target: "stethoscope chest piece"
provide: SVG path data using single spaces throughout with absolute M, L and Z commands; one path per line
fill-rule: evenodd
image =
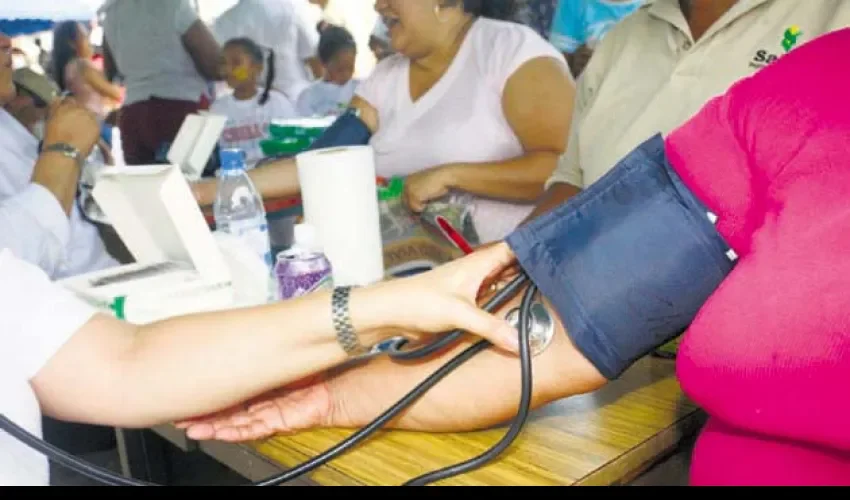
M 539 302 L 535 302 L 531 307 L 530 311 L 529 340 L 532 356 L 536 357 L 543 353 L 549 346 L 554 338 L 555 328 L 554 323 L 551 316 L 543 304 Z M 511 325 L 518 330 L 519 326 L 520 308 L 515 308 L 509 312 L 506 318 Z

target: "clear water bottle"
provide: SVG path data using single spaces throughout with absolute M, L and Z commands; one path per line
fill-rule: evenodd
M 221 163 L 218 189 L 213 211 L 217 230 L 235 237 L 247 244 L 265 263 L 271 276 L 273 263 L 267 219 L 262 199 L 248 175 L 244 153 L 237 149 L 225 149 L 220 152 Z

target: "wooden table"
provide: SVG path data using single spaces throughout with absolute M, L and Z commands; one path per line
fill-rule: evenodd
M 535 412 L 516 443 L 496 461 L 479 470 L 439 484 L 488 486 L 509 485 L 617 485 L 629 483 L 677 449 L 678 444 L 695 433 L 704 422 L 704 414 L 684 396 L 675 378 L 674 361 L 649 357 L 640 361 L 619 380 L 596 393 L 565 399 Z M 348 454 L 318 470 L 307 480 L 298 484 L 329 485 L 399 485 L 414 477 L 480 455 L 504 436 L 505 427 L 493 430 L 462 434 L 427 434 L 395 431 L 381 432 Z M 245 445 L 187 442 L 182 434 L 171 427 L 162 427 L 154 431 L 185 450 L 199 449 L 251 480 L 263 479 L 302 462 L 324 451 L 351 434 L 350 431 L 322 430 Z

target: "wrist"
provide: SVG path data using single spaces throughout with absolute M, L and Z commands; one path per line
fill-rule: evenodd
M 392 317 L 388 297 L 383 292 L 384 286 L 382 282 L 368 287 L 356 288 L 351 291 L 349 302 L 349 308 L 352 325 L 363 346 L 367 348 L 396 336 L 397 332 Z
M 441 184 L 448 189 L 462 189 L 463 185 L 463 174 L 466 169 L 465 164 L 448 164 L 438 168 L 436 173 Z
M 80 157 L 84 160 L 94 147 L 96 143 L 90 143 L 83 141 L 66 138 L 59 136 L 54 136 L 47 134 L 42 142 L 42 149 L 60 145 L 67 145 L 79 152 Z

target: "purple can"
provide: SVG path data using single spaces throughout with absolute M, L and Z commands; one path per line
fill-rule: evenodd
M 321 290 L 333 288 L 332 269 L 329 261 L 322 253 L 305 252 L 294 250 L 282 253 L 278 256 L 275 271 L 279 288 L 279 296 L 281 300 L 287 300 L 299 297 Z

